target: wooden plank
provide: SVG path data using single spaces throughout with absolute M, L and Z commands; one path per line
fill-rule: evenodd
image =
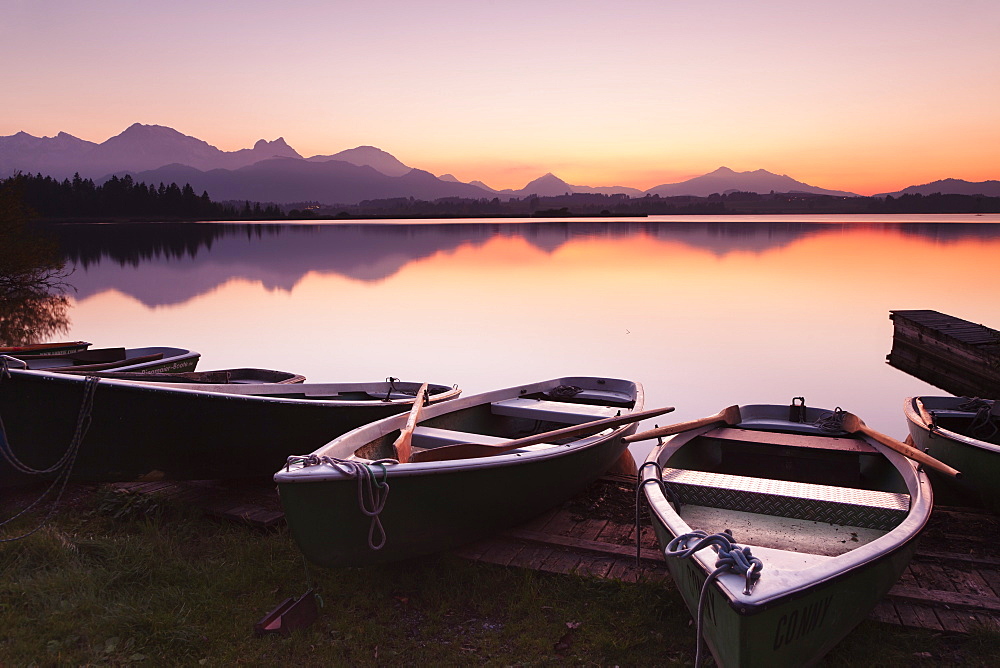
M 559 513 L 561 509 L 555 508 L 539 515 L 521 526 L 521 527 L 532 530 L 540 531 Z
M 961 592 L 982 596 L 995 596 L 995 594 L 985 579 L 974 569 L 970 569 L 955 572 L 954 577 L 960 578 L 961 583 L 957 588 Z
M 614 563 L 614 558 L 605 556 L 591 555 L 585 558 L 582 558 L 577 568 L 576 573 L 580 575 L 587 575 L 600 578 L 606 578 Z
M 587 540 L 519 529 L 507 530 L 504 535 L 521 540 L 550 545 L 586 552 L 634 558 L 636 548 L 595 541 Z M 640 558 L 646 561 L 663 564 L 663 554 L 657 549 L 641 549 Z
M 702 436 L 726 440 L 733 440 L 752 443 L 771 444 L 797 448 L 877 454 L 878 450 L 866 442 L 852 437 L 812 436 L 804 437 L 800 435 L 758 431 L 728 427 L 720 427 L 707 432 Z
M 571 537 L 587 540 L 594 541 L 609 522 L 605 519 L 585 519 L 576 525 L 570 532 Z
M 553 549 L 545 559 L 542 565 L 542 569 L 551 572 L 567 574 L 574 572 L 580 563 L 580 557 L 578 553 L 557 549 Z
M 944 629 L 937 617 L 932 610 L 923 605 L 917 605 L 903 601 L 894 603 L 902 625 L 906 627 L 944 631 Z
M 600 533 L 595 539 L 600 542 L 618 545 L 628 545 L 630 541 L 634 547 L 634 523 L 628 524 L 623 524 L 612 522 L 608 522 L 604 527 Z
M 993 569 L 981 569 L 983 568 L 975 570 L 979 576 L 989 587 L 996 596 L 1000 597 L 1000 571 Z
M 508 540 L 504 540 L 499 537 L 493 541 L 491 546 L 483 556 L 481 560 L 500 565 L 509 565 L 512 560 L 516 558 L 524 545 L 520 542 Z
M 934 610 L 943 627 L 946 631 L 958 633 L 967 633 L 976 621 L 975 616 L 966 610 L 954 610 L 950 609 L 946 606 L 937 606 Z
M 641 568 L 635 566 L 634 561 L 621 557 L 615 559 L 609 572 L 607 577 L 613 579 L 625 582 L 634 583 L 638 581 L 639 577 L 642 572 Z
M 882 622 L 897 625 L 902 625 L 894 603 L 889 600 L 881 600 L 875 607 L 869 616 L 869 618 Z
M 956 607 L 993 612 L 1000 612 L 1000 598 L 992 596 L 979 596 L 948 591 L 929 589 L 923 589 L 907 585 L 894 585 L 888 595 L 898 601 L 926 604 L 938 604 Z
M 511 542 L 502 538 L 493 537 L 483 540 L 482 549 L 477 561 L 494 564 L 502 565 L 506 565 L 513 556 L 509 548 Z
M 918 560 L 929 560 L 960 563 L 971 565 L 977 567 L 1000 567 L 1000 558 L 990 556 L 969 554 L 950 552 L 943 552 L 920 549 L 914 554 Z
M 547 546 L 538 544 L 524 544 L 519 552 L 510 561 L 508 565 L 517 567 L 526 568 L 533 570 L 540 570 L 545 560 L 549 555 L 552 549 Z
M 579 521 L 569 512 L 563 510 L 554 514 L 550 520 L 540 529 L 546 533 L 563 536 L 568 536 L 576 527 Z

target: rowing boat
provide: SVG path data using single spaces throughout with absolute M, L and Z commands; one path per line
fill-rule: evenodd
M 911 461 L 865 430 L 850 434 L 838 428 L 838 412 L 823 411 L 793 402 L 793 406 L 755 405 L 734 407 L 734 419 L 715 419 L 673 436 L 653 449 L 640 470 L 642 490 L 671 575 L 699 627 L 699 659 L 702 639 L 721 666 L 801 666 L 816 662 L 858 624 L 890 589 L 908 564 L 932 509 L 932 493 L 926 477 Z M 637 440 L 656 435 L 646 431 L 631 438 Z
M 907 419 L 910 437 L 917 448 L 962 471 L 961 478 L 942 476 L 933 471 L 929 473 L 938 501 L 951 505 L 984 507 L 1000 514 L 1000 401 L 941 396 L 908 397 L 904 403 L 904 412 Z
M 28 471 L 46 471 L 70 452 L 74 452 L 70 480 L 88 481 L 182 480 L 269 477 L 300 447 L 315 448 L 356 427 L 412 408 L 420 383 L 398 381 L 357 383 L 217 384 L 143 382 L 8 368 L 6 376 L 0 374 L 0 414 L 6 434 L 0 448 L 15 455 Z M 433 402 L 451 399 L 461 394 L 457 386 L 431 385 L 428 399 Z M 0 478 L 9 478 L 22 469 L 0 456 Z M 82 440 L 74 437 L 78 422 L 90 420 Z
M 109 348 L 91 349 L 49 356 L 27 356 L 20 358 L 15 355 L 10 356 L 20 360 L 22 368 L 55 372 L 68 371 L 78 372 L 111 370 L 120 371 L 170 373 L 194 371 L 201 355 L 191 350 L 171 347 L 154 346 L 138 348 Z
M 81 375 L 91 375 L 99 377 L 146 382 L 157 382 L 199 384 L 264 384 L 268 383 L 291 384 L 305 382 L 306 377 L 300 374 L 269 369 L 249 368 L 225 369 L 167 373 L 153 371 L 80 371 L 72 369 L 59 372 Z
M 8 355 L 18 357 L 26 356 L 37 357 L 56 356 L 75 353 L 86 350 L 92 344 L 84 341 L 71 341 L 67 342 L 53 342 L 34 344 L 28 344 L 20 346 L 0 346 L 0 355 Z
M 335 439 L 310 454 L 289 458 L 286 467 L 274 475 L 289 529 L 306 559 L 326 567 L 355 566 L 399 560 L 453 548 L 525 521 L 572 497 L 613 465 L 628 447 L 622 437 L 633 432 L 642 413 L 643 393 L 640 385 L 630 381 L 588 377 L 569 377 L 496 390 L 424 408 L 418 415 L 401 415 L 367 425 Z M 614 418 L 628 423 L 607 426 Z

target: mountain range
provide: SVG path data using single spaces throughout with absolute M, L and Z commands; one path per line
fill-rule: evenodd
M 18 172 L 39 173 L 61 179 L 78 174 L 101 183 L 114 175 L 131 175 L 137 182 L 190 184 L 197 192 L 207 191 L 215 201 L 238 200 L 284 203 L 354 204 L 369 199 L 411 198 L 423 200 L 446 198 L 503 198 L 548 197 L 584 193 L 637 197 L 708 196 L 717 192 L 806 193 L 854 198 L 854 193 L 821 188 L 763 170 L 737 172 L 725 167 L 682 182 L 659 185 L 644 191 L 623 186 L 593 186 L 571 185 L 549 172 L 517 190 L 496 190 L 477 180 L 465 184 L 450 174 L 438 176 L 406 165 L 389 153 L 373 146 L 361 146 L 330 155 L 302 156 L 280 137 L 272 141 L 260 140 L 249 148 L 225 152 L 201 140 L 168 127 L 136 123 L 102 143 L 88 142 L 61 131 L 55 137 L 35 137 L 24 132 L 0 138 L 0 179 Z M 879 196 L 938 192 L 1000 196 L 1000 181 L 972 182 L 948 179 Z

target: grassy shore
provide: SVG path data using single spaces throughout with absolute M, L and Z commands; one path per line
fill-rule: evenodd
M 60 510 L 28 538 L 0 545 L 0 665 L 417 665 L 685 665 L 693 662 L 696 633 L 678 593 L 668 584 L 630 584 L 473 563 L 448 555 L 371 568 L 327 570 L 308 567 L 284 530 L 266 531 L 214 521 L 163 499 L 122 494 L 107 488 L 71 490 Z M 914 631 L 867 620 L 825 659 L 825 666 L 995 665 L 1000 633 L 986 629 L 964 636 Z M 253 635 L 253 625 L 285 598 L 301 595 L 311 584 L 319 590 L 323 605 L 318 620 L 290 637 Z M 37 526 L 45 513 L 37 513 L 0 528 L 0 538 L 9 538 Z M 23 499 L 0 500 L 0 520 L 11 516 Z

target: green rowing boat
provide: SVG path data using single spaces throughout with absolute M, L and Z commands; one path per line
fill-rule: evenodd
M 911 439 L 915 447 L 961 471 L 961 477 L 942 475 L 933 470 L 928 472 L 939 502 L 951 505 L 983 507 L 1000 514 L 1000 401 L 952 397 L 909 397 L 903 404 Z
M 932 494 L 926 476 L 910 461 L 869 433 L 849 434 L 839 427 L 848 424 L 842 413 L 806 408 L 803 403 L 792 407 L 767 405 L 742 406 L 665 440 L 652 451 L 640 470 L 641 489 L 650 507 L 653 527 L 664 550 L 669 570 L 698 625 L 700 651 L 702 639 L 721 666 L 800 666 L 815 663 L 866 617 L 897 580 L 909 562 L 932 507 Z M 655 430 L 634 436 L 635 440 L 657 436 Z
M 624 380 L 586 377 L 570 377 L 523 385 L 454 400 L 370 424 L 339 437 L 308 455 L 289 458 L 286 468 L 274 475 L 289 529 L 304 555 L 312 562 L 326 567 L 353 566 L 399 560 L 453 548 L 526 521 L 572 497 L 614 465 L 628 447 L 623 439 L 648 412 L 640 412 L 644 396 L 640 384 Z

